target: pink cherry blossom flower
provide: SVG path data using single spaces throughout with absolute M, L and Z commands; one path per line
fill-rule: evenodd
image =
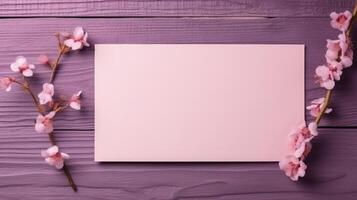
M 350 67 L 352 64 L 353 55 L 352 44 L 351 40 L 347 37 L 345 33 L 343 33 L 339 35 L 339 39 L 335 40 L 327 40 L 327 50 L 325 55 L 327 63 L 331 63 L 331 62 L 339 60 L 343 66 L 344 67 Z
M 42 105 L 52 101 L 52 98 L 54 94 L 54 85 L 49 83 L 44 83 L 43 86 L 43 88 L 42 92 L 38 94 L 39 101 Z
M 0 88 L 4 89 L 8 92 L 10 91 L 12 87 L 12 83 L 13 83 L 15 79 L 10 77 L 3 77 L 5 78 L 1 78 L 0 81 Z
M 333 89 L 335 85 L 334 78 L 330 70 L 327 66 L 323 65 L 319 66 L 318 66 L 315 71 L 316 75 L 315 75 L 317 79 L 317 82 L 320 83 L 320 86 L 325 88 L 329 90 Z
M 305 159 L 311 151 L 312 150 L 312 146 L 311 142 L 306 142 L 305 145 L 305 150 L 302 155 L 300 159 L 302 160 L 306 160 Z
M 347 68 L 348 67 L 352 66 L 353 62 L 352 60 L 353 58 L 353 52 L 352 50 L 348 50 L 342 57 L 341 55 L 341 62 L 343 65 L 343 66 Z
M 307 128 L 304 122 L 303 124 L 302 124 L 291 132 L 289 135 L 289 149 L 290 151 L 295 157 L 300 158 L 303 154 L 305 152 L 306 144 L 307 143 L 311 141 L 314 137 L 318 135 L 317 129 L 317 125 L 315 122 L 311 122 L 308 126 Z
M 345 33 L 341 33 L 343 34 L 339 34 L 339 45 L 341 49 L 341 54 L 340 58 L 341 62 L 342 63 L 344 67 L 350 67 L 352 64 L 353 55 L 352 44 L 351 40 L 348 36 L 347 38 Z
M 70 98 L 69 103 L 70 107 L 76 110 L 80 110 L 81 108 L 81 102 L 80 97 L 82 93 L 82 91 L 79 91 L 79 92 L 75 94 Z
M 53 130 L 53 122 L 52 118 L 54 117 L 56 113 L 53 111 L 52 111 L 45 116 L 44 116 L 41 114 L 39 114 L 36 120 L 35 129 L 38 133 L 46 133 L 48 134 L 52 132 Z
M 342 52 L 341 51 L 342 55 L 344 53 L 350 48 L 351 44 L 351 40 L 347 37 L 346 38 L 346 34 L 344 33 L 342 33 L 338 35 L 339 40 L 338 38 L 340 48 Z
M 303 177 L 305 176 L 305 172 L 307 167 L 305 163 L 301 160 L 295 157 L 290 155 L 291 156 L 287 156 L 286 158 L 279 162 L 279 165 L 280 169 L 284 171 L 285 173 L 291 180 L 296 181 L 300 178 L 298 177 Z
M 321 98 L 316 99 L 312 101 L 311 100 L 311 105 L 307 106 L 306 109 L 310 111 L 310 115 L 314 117 L 317 117 L 319 113 L 320 113 L 322 108 L 324 105 L 325 98 L 323 97 Z M 325 111 L 326 114 L 330 113 L 332 110 L 331 108 L 327 108 Z
M 341 76 L 343 72 L 343 65 L 340 63 L 336 61 L 332 61 L 326 65 L 318 66 L 315 71 L 317 79 L 318 79 L 317 82 L 319 82 L 321 87 L 323 87 L 330 90 L 331 89 L 333 89 L 335 85 L 335 84 L 334 80 L 339 81 Z
M 31 70 L 35 69 L 35 66 L 32 64 L 28 64 L 28 63 L 25 57 L 21 56 L 18 56 L 15 60 L 15 62 L 10 65 L 11 70 L 15 72 L 19 72 L 23 74 L 23 76 L 28 77 L 34 76 L 33 75 L 33 71 Z
M 40 55 L 38 58 L 38 62 L 41 64 L 48 64 L 49 63 L 49 59 L 47 55 Z
M 331 61 L 333 62 L 328 63 L 327 67 L 329 68 L 330 72 L 330 76 L 332 76 L 334 80 L 339 81 L 341 76 L 343 72 L 342 69 L 343 71 L 343 65 L 340 63 L 336 61 Z
M 352 16 L 351 12 L 346 10 L 345 12 L 341 13 L 332 12 L 330 15 L 331 19 L 331 26 L 334 28 L 339 30 L 343 32 L 347 30 L 350 24 L 350 23 Z
M 71 48 L 71 50 L 78 50 L 83 48 L 83 46 L 89 46 L 89 45 L 88 41 L 87 43 L 88 33 L 84 31 L 82 27 L 76 27 L 73 33 L 69 38 L 64 41 L 64 43 L 66 46 Z
M 54 166 L 58 169 L 62 169 L 64 165 L 64 161 L 67 159 L 69 159 L 69 155 L 65 153 L 59 151 L 59 150 L 58 146 L 55 145 L 50 147 L 46 150 L 41 152 L 42 157 L 44 157 L 46 162 L 50 165 L 53 166 Z
M 327 46 L 326 44 L 327 50 L 325 55 L 327 63 L 337 60 L 339 56 L 339 54 L 341 50 L 340 44 L 340 40 L 333 40 L 327 39 Z

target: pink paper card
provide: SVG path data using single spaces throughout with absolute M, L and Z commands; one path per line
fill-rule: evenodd
M 304 45 L 252 45 L 218 44 L 101 44 L 95 46 L 95 162 L 114 161 L 270 161 L 279 161 L 285 154 L 287 136 L 293 126 L 304 121 Z

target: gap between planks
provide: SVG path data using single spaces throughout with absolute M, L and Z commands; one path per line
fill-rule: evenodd
M 33 19 L 37 19 L 35 18 L 42 19 L 75 19 L 104 19 L 111 18 L 116 19 L 114 18 L 123 19 L 143 19 L 141 18 L 150 19 L 228 19 L 226 20 L 233 19 L 278 19 L 276 18 L 285 19 L 295 19 L 299 18 L 304 19 L 304 18 L 309 19 L 329 19 L 329 17 L 325 16 L 262 16 L 216 16 L 212 15 L 214 16 L 6 16 L 0 17 L 0 21 L 2 19 L 27 19 L 25 18 Z

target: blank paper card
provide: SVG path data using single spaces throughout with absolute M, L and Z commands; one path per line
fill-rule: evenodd
M 304 121 L 304 45 L 254 45 L 220 44 L 100 44 L 95 46 L 95 160 L 99 162 L 104 161 L 164 161 L 278 161 L 285 153 L 287 136 L 291 127 Z

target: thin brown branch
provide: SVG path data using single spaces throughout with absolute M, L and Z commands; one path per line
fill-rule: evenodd
M 59 53 L 54 63 L 53 63 L 51 68 L 52 70 L 49 83 L 53 83 L 57 70 L 58 66 L 60 62 L 60 60 L 64 54 L 68 51 L 68 47 L 67 47 L 64 45 L 60 43 L 59 44 Z
M 332 93 L 332 90 L 327 90 L 324 101 L 323 105 L 318 115 L 315 120 L 316 124 L 319 124 L 323 116 L 324 115 L 327 108 L 330 102 Z
M 39 102 L 37 98 L 31 88 L 29 83 L 27 81 L 25 77 L 24 78 L 24 83 L 22 83 L 18 81 L 14 80 L 13 82 L 14 82 L 20 85 L 24 90 L 26 92 L 30 95 L 36 107 L 38 112 L 41 114 L 45 113 L 44 112 L 44 109 Z
M 60 33 L 56 33 L 55 35 L 57 39 L 58 47 L 61 48 L 62 46 L 62 44 L 60 36 L 61 34 Z
M 53 110 L 57 113 L 58 112 L 60 112 L 66 109 L 69 105 L 68 103 L 63 106 L 60 106 Z
M 68 181 L 74 192 L 77 192 L 78 190 L 78 189 L 72 177 L 69 169 L 65 163 L 64 164 L 63 169 Z
M 49 133 L 48 135 L 51 145 L 56 145 L 56 143 L 53 132 Z

